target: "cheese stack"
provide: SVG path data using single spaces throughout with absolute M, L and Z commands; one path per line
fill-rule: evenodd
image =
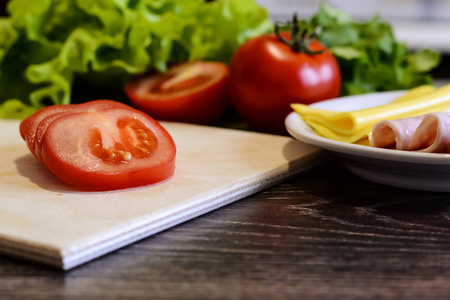
M 367 140 L 372 130 L 373 125 L 383 120 L 392 120 L 417 116 L 433 112 L 450 111 L 450 85 L 436 89 L 429 85 L 425 85 L 410 90 L 410 91 L 388 104 L 360 110 L 347 112 L 338 112 L 319 109 L 301 104 L 291 104 L 292 109 L 300 115 L 304 122 L 316 131 L 321 136 L 338 141 L 349 143 L 367 144 Z

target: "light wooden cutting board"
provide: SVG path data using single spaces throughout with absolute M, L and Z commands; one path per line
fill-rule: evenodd
M 310 168 L 323 160 L 323 154 L 321 150 L 290 138 L 235 130 L 175 123 L 162 123 L 171 134 L 177 146 L 176 172 L 171 178 L 159 184 L 127 190 L 104 192 L 80 192 L 61 182 L 43 167 L 28 150 L 18 131 L 19 121 L 0 120 L 0 252 L 64 269 L 69 269 L 138 240 L 262 190 Z

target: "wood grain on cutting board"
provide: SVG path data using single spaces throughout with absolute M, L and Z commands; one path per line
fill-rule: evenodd
M 32 260 L 65 269 L 71 268 L 128 244 L 252 194 L 310 168 L 324 160 L 322 151 L 291 138 L 236 130 L 176 123 L 162 123 L 171 134 L 177 146 L 176 173 L 168 180 L 154 185 L 132 189 L 104 192 L 83 192 L 66 185 L 45 169 L 30 153 L 18 130 L 19 121 L 1 121 L 0 158 L 0 252 Z

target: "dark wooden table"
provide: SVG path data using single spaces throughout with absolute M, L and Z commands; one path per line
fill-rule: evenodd
M 335 160 L 325 165 L 267 190 L 148 238 L 67 272 L 57 270 L 0 255 L 0 299 L 312 299 L 450 299 L 450 194 L 412 191 L 378 185 L 358 178 L 347 171 Z

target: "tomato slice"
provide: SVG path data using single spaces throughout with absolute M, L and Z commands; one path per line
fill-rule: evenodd
M 22 121 L 19 128 L 21 136 L 25 141 L 29 149 L 35 157 L 42 162 L 39 151 L 38 145 L 34 142 L 39 138 L 39 145 L 47 126 L 50 122 L 52 114 L 65 114 L 75 112 L 80 112 L 92 109 L 99 109 L 113 107 L 132 108 L 124 104 L 116 101 L 100 99 L 79 104 L 53 105 L 41 109 Z M 45 123 L 40 123 L 49 116 Z
M 50 115 L 67 111 L 67 106 L 73 106 L 71 105 L 54 105 L 46 107 L 39 110 L 27 118 L 22 121 L 19 128 L 21 136 L 25 141 L 29 149 L 35 157 L 39 159 L 35 153 L 34 142 L 36 135 L 37 128 L 40 122 L 45 118 Z
M 156 121 L 147 115 L 135 109 L 115 107 L 63 114 L 49 123 L 41 142 L 41 152 L 43 162 L 50 171 L 63 181 L 69 184 L 85 190 L 108 190 L 128 188 L 155 183 L 166 179 L 173 174 L 175 166 L 176 147 L 169 133 Z
M 156 121 L 144 113 L 124 104 L 109 100 L 98 100 L 79 104 L 50 106 L 40 110 L 22 122 L 20 126 L 20 132 L 30 150 L 47 168 L 64 182 L 86 190 L 108 190 L 128 188 L 155 183 L 166 179 L 173 174 L 175 166 L 176 147 L 169 133 Z
M 137 108 L 147 113 L 156 119 L 163 120 L 193 123 L 198 124 L 209 124 L 218 119 L 228 106 L 227 84 L 228 80 L 228 68 L 225 64 L 218 62 L 209 62 L 198 61 L 174 65 L 165 73 L 147 74 L 133 78 L 125 87 L 125 91 L 133 105 Z

